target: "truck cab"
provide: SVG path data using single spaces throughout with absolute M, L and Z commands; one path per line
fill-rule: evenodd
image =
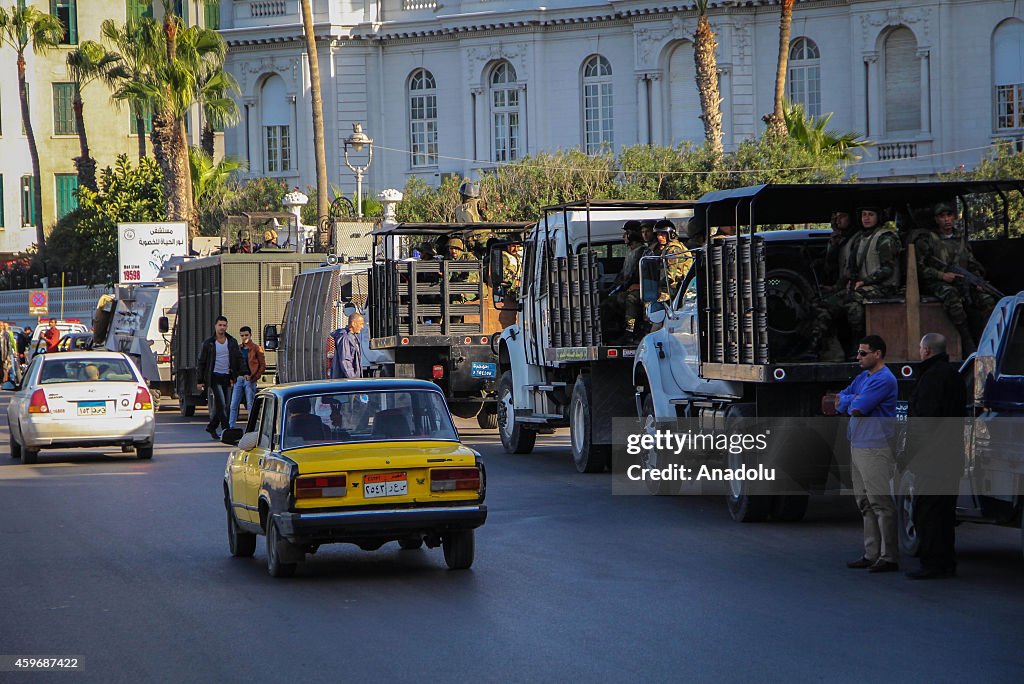
M 917 375 L 917 341 L 925 332 L 940 332 L 953 342 L 950 358 L 961 358 L 957 335 L 938 301 L 920 295 L 913 246 L 905 240 L 921 210 L 940 202 L 960 202 L 968 237 L 1002 237 L 970 243 L 974 252 L 988 267 L 990 280 L 1004 290 L 1024 284 L 1002 255 L 1021 252 L 1021 241 L 1010 239 L 1005 213 L 1007 193 L 1020 193 L 1019 183 L 949 183 L 806 185 L 764 185 L 707 193 L 693 208 L 701 232 L 692 269 L 667 303 L 657 301 L 657 282 L 663 263 L 645 263 L 642 288 L 650 319 L 664 326 L 644 338 L 637 349 L 632 374 L 637 414 L 649 430 L 694 418 L 698 425 L 721 426 L 730 419 L 763 418 L 812 419 L 826 417 L 827 396 L 847 386 L 860 371 L 856 362 L 817 358 L 808 347 L 814 315 L 828 290 L 819 271 L 829 240 L 828 223 L 832 210 L 872 205 L 891 208 L 904 245 L 902 291 L 897 298 L 865 302 L 866 332 L 881 334 L 888 344 L 886 362 L 900 383 L 900 400 L 905 400 Z M 783 460 L 787 468 L 799 470 L 802 489 L 811 493 L 828 491 L 849 482 L 848 454 L 835 432 Z M 732 483 L 728 497 L 730 514 L 737 520 L 799 519 L 806 509 L 807 495 L 757 496 L 749 484 Z M 740 462 L 754 457 L 748 454 L 708 454 L 706 458 Z M 713 238 L 721 226 L 734 226 L 736 235 Z M 657 467 L 659 455 L 645 454 L 645 467 Z

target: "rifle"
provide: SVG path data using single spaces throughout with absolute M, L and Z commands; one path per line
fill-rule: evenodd
M 1000 299 L 1007 296 L 985 279 L 956 264 L 946 264 L 939 258 L 932 256 L 931 259 L 944 271 L 953 273 L 959 275 L 964 284 L 970 287 L 976 287 L 987 293 L 992 295 Z

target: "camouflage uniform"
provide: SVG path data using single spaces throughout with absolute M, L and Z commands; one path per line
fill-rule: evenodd
M 458 238 L 452 238 L 448 243 L 448 248 L 455 247 L 462 247 L 464 251 L 456 258 L 446 257 L 445 261 L 468 262 L 479 262 L 472 253 L 465 251 L 463 241 Z M 480 283 L 479 273 L 474 271 L 467 273 L 454 273 L 450 275 L 450 282 Z M 452 303 L 462 303 L 476 301 L 479 297 L 475 294 L 464 294 L 462 295 L 453 295 Z
M 926 229 L 917 229 L 910 234 L 909 240 L 915 247 L 919 282 L 922 293 L 938 298 L 951 322 L 961 333 L 970 330 L 973 335 L 979 334 L 984 327 L 995 305 L 995 299 L 989 294 L 970 287 L 959 278 L 952 283 L 945 282 L 941 276 L 952 266 L 958 266 L 983 278 L 985 270 L 961 239 L 955 236 L 944 238 L 934 231 Z
M 845 277 L 840 276 L 839 289 L 825 298 L 818 307 L 812 331 L 812 339 L 816 344 L 828 334 L 834 320 L 843 314 L 849 323 L 852 340 L 854 346 L 865 334 L 864 309 L 865 301 L 899 296 L 899 258 L 901 251 L 901 242 L 893 222 L 886 222 L 869 231 L 860 231 L 850 240 L 848 270 Z M 860 288 L 848 290 L 848 286 L 859 281 L 863 283 Z
M 479 206 L 480 201 L 479 198 L 472 197 L 466 199 L 459 205 L 455 208 L 455 223 L 478 223 L 483 221 Z
M 693 255 L 676 239 L 671 239 L 663 247 L 659 245 L 658 249 L 655 254 L 665 256 L 666 279 L 659 282 L 659 301 L 669 301 L 681 285 L 693 262 Z
M 522 263 L 519 255 L 503 250 L 502 253 L 502 283 L 506 285 L 506 291 L 507 295 L 513 298 L 518 298 L 520 286 Z
M 621 269 L 613 282 L 613 289 L 622 288 L 600 304 L 602 319 L 606 321 L 614 319 L 621 315 L 625 322 L 625 335 L 632 335 L 635 331 L 636 322 L 642 311 L 642 303 L 638 287 L 639 283 L 639 276 L 640 260 L 647 248 L 643 241 L 629 242 L 630 251 L 625 260 Z

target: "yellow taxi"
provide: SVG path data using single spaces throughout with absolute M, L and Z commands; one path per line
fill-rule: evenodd
M 286 384 L 258 392 L 245 429 L 225 430 L 221 440 L 233 446 L 224 471 L 224 498 L 230 554 L 240 558 L 254 555 L 257 535 L 266 535 L 267 572 L 274 577 L 291 576 L 308 554 L 329 543 L 352 543 L 369 552 L 396 540 L 404 550 L 441 546 L 449 569 L 469 569 L 475 557 L 475 529 L 486 521 L 484 466 L 476 452 L 461 443 L 442 393 L 434 383 L 419 380 L 367 379 Z

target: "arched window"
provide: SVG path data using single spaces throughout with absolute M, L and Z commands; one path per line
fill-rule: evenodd
M 1001 130 L 1020 129 L 1024 128 L 1024 22 L 1012 19 L 1003 23 L 997 28 L 993 38 L 993 67 L 996 113 L 996 129 Z
M 613 141 L 613 91 L 611 66 L 607 59 L 599 55 L 593 55 L 584 62 L 583 69 L 584 146 L 587 154 L 593 154 L 599 152 L 604 144 L 612 145 Z
M 884 72 L 885 130 L 887 134 L 895 132 L 919 132 L 921 128 L 921 68 L 917 52 L 917 41 L 912 31 L 903 26 L 890 32 L 885 39 L 884 48 Z
M 805 37 L 800 37 L 792 41 L 789 54 L 787 83 L 789 102 L 803 104 L 806 114 L 817 117 L 821 115 L 820 53 L 815 42 Z
M 437 166 L 438 144 L 437 105 L 436 84 L 433 75 L 425 69 L 417 69 L 410 76 L 409 83 L 411 163 L 413 167 Z
M 489 78 L 492 131 L 493 161 L 498 162 L 514 161 L 519 158 L 521 147 L 520 138 L 521 134 L 520 121 L 520 91 L 516 79 L 516 72 L 510 63 L 504 61 L 497 64 L 493 69 Z
M 292 170 L 291 137 L 291 112 L 285 84 L 281 77 L 274 75 L 264 81 L 260 93 L 261 126 L 263 133 L 264 160 L 267 173 L 280 173 Z

